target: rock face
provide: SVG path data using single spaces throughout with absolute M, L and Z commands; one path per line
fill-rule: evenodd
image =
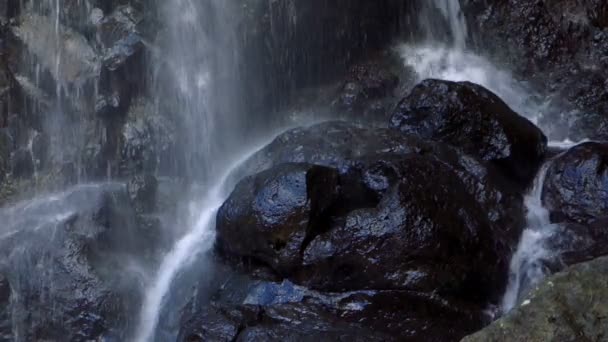
M 526 185 L 533 179 L 547 149 L 547 140 L 540 130 L 527 120 L 511 110 L 502 100 L 488 90 L 478 85 L 467 82 L 458 83 L 438 80 L 426 80 L 416 86 L 408 96 L 401 101 L 395 110 L 391 119 L 391 127 L 408 134 L 416 134 L 426 139 L 443 142 L 461 149 L 467 153 L 493 163 L 504 171 L 508 176 Z
M 608 258 L 603 257 L 592 261 L 573 266 L 549 278 L 530 294 L 528 300 L 521 306 L 481 331 L 462 340 L 467 342 L 482 341 L 503 341 L 507 340 L 524 341 L 603 341 L 608 335 L 608 303 L 606 299 L 608 295 Z
M 141 252 L 155 244 L 153 240 L 147 239 L 136 229 L 135 214 L 123 185 L 116 184 L 83 186 L 48 198 L 41 198 L 35 203 L 25 203 L 1 210 L 0 214 L 3 224 L 0 241 L 2 263 L 0 267 L 0 286 L 1 318 L 2 336 L 18 336 L 26 340 L 88 340 L 109 337 L 121 338 L 140 303 L 138 294 L 136 274 L 131 269 L 142 262 Z
M 606 1 L 597 0 L 579 1 L 557 0 L 533 2 L 529 1 L 505 0 L 489 2 L 481 0 L 462 0 L 461 3 L 468 19 L 471 31 L 476 33 L 477 43 L 484 51 L 494 55 L 496 60 L 504 62 L 508 68 L 529 82 L 546 95 L 552 95 L 552 102 L 562 113 L 560 118 L 553 112 L 542 125 L 552 128 L 550 134 L 557 139 L 569 136 L 576 141 L 585 138 L 603 140 L 608 137 L 608 89 L 605 82 L 608 77 L 608 32 L 606 25 L 608 14 Z
M 550 211 L 554 222 L 570 221 L 580 223 L 588 223 L 596 219 L 604 217 L 608 208 L 608 196 L 606 192 L 608 188 L 608 144 L 590 142 L 582 144 L 572 148 L 553 161 L 548 170 L 543 189 L 543 202 Z
M 284 164 L 246 179 L 237 186 L 235 191 L 218 211 L 218 245 L 226 253 L 255 259 L 269 265 L 278 272 L 287 274 L 299 265 L 301 251 L 312 230 L 319 219 L 337 199 L 339 183 L 337 170 L 307 164 Z

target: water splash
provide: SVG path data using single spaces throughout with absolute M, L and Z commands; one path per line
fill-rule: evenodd
M 556 251 L 550 249 L 547 245 L 549 241 L 558 231 L 559 225 L 551 224 L 548 211 L 542 204 L 542 193 L 544 181 L 551 162 L 547 162 L 540 170 L 529 193 L 526 195 L 524 203 L 527 210 L 527 215 L 526 219 L 527 225 L 521 236 L 518 246 L 511 260 L 509 279 L 506 291 L 502 301 L 502 309 L 503 313 L 510 311 L 531 288 L 539 283 L 548 273 L 546 262 L 556 257 Z
M 235 162 L 231 163 L 225 170 L 215 184 L 207 193 L 203 200 L 196 203 L 199 213 L 190 230 L 176 242 L 173 248 L 163 259 L 155 278 L 146 292 L 138 327 L 133 341 L 140 342 L 154 341 L 152 337 L 157 327 L 164 299 L 167 297 L 173 281 L 181 270 L 186 269 L 202 254 L 210 250 L 215 240 L 215 223 L 216 213 L 227 197 L 230 191 L 234 186 L 235 179 L 232 174 L 256 152 L 271 141 L 266 141 L 265 143 L 257 146 L 245 154 Z
M 415 72 L 419 81 L 429 78 L 441 79 L 456 82 L 469 81 L 483 86 L 495 93 L 500 97 L 516 112 L 526 117 L 536 125 L 547 110 L 547 102 L 540 100 L 528 89 L 508 72 L 497 67 L 486 58 L 467 51 L 439 45 L 435 43 L 430 43 L 423 45 L 403 45 L 399 47 L 400 54 L 406 65 Z

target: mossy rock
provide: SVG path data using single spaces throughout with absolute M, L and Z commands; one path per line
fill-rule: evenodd
M 608 341 L 608 257 L 602 257 L 589 262 L 575 265 L 549 278 L 536 288 L 521 305 L 505 316 L 479 332 L 463 339 L 463 342 L 518 341 L 538 342 L 543 341 Z

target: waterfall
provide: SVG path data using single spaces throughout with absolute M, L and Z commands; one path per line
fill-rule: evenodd
M 166 26 L 166 33 L 161 37 L 160 48 L 153 57 L 155 80 L 153 89 L 159 110 L 168 112 L 179 117 L 182 149 L 185 158 L 183 168 L 188 177 L 205 185 L 206 190 L 202 199 L 194 199 L 191 206 L 193 210 L 188 228 L 163 258 L 153 278 L 146 287 L 138 324 L 133 339 L 140 342 L 154 341 L 158 324 L 170 292 L 178 275 L 212 248 L 215 237 L 215 214 L 234 185 L 228 175 L 258 149 L 245 153 L 236 153 L 244 157 L 232 163 L 225 163 L 227 155 L 235 154 L 233 147 L 243 144 L 243 137 L 239 136 L 242 112 L 238 80 L 239 55 L 235 24 L 239 21 L 234 2 L 222 0 L 199 1 L 193 0 L 177 0 L 173 1 L 158 1 L 157 8 Z
M 558 225 L 551 224 L 548 211 L 542 204 L 542 190 L 547 171 L 550 165 L 550 161 L 542 166 L 529 192 L 525 198 L 525 205 L 527 212 L 526 225 L 517 248 L 511 259 L 508 285 L 502 301 L 502 309 L 503 313 L 510 311 L 532 287 L 539 283 L 549 273 L 544 264 L 555 257 L 555 252 L 546 246 L 548 241 L 556 232 Z
M 511 73 L 498 67 L 486 58 L 468 50 L 466 42 L 468 33 L 465 18 L 458 0 L 435 0 L 423 6 L 420 16 L 421 24 L 426 34 L 426 40 L 421 43 L 400 45 L 398 50 L 405 64 L 415 72 L 419 81 L 429 78 L 435 78 L 458 82 L 468 81 L 482 85 L 500 96 L 510 107 L 537 125 L 545 112 L 549 112 L 546 102 L 538 101 L 525 85 L 515 79 Z M 559 231 L 560 226 L 551 224 L 548 211 L 542 204 L 542 189 L 547 170 L 550 165 L 550 160 L 539 171 L 532 187 L 525 197 L 525 206 L 527 210 L 526 225 L 510 264 L 509 279 L 502 303 L 502 311 L 507 312 L 513 308 L 529 290 L 548 274 L 547 262 L 555 261 L 560 251 L 551 249 L 549 242 Z M 552 142 L 551 145 L 563 148 L 572 146 L 572 142 Z M 449 35 L 444 35 L 440 27 L 447 27 Z
M 536 124 L 547 110 L 545 101 L 539 101 L 524 84 L 515 79 L 511 73 L 498 67 L 486 58 L 467 49 L 468 30 L 465 16 L 458 0 L 434 0 L 424 4 L 419 19 L 425 32 L 426 40 L 413 44 L 409 43 L 401 45 L 397 48 L 406 66 L 413 70 L 417 76 L 418 81 L 429 78 L 433 78 L 459 82 L 468 81 L 482 85 L 498 95 L 513 109 Z M 448 31 L 446 35 L 442 27 Z
M 155 277 L 146 292 L 136 332 L 133 340 L 137 342 L 145 342 L 154 341 L 154 335 L 165 299 L 177 274 L 191 265 L 202 254 L 208 251 L 213 245 L 215 238 L 215 220 L 217 211 L 228 196 L 230 191 L 234 186 L 233 172 L 237 170 L 239 166 L 261 148 L 270 141 L 267 141 L 245 153 L 239 158 L 228 166 L 212 187 L 208 191 L 202 201 L 196 202 L 198 214 L 189 231 L 181 237 L 164 257 Z
M 158 42 L 159 47 L 152 59 L 154 80 L 152 92 L 159 110 L 179 118 L 181 139 L 180 141 L 185 157 L 181 168 L 188 176 L 199 180 L 214 176 L 217 158 L 228 152 L 231 146 L 238 145 L 240 140 L 238 135 L 231 136 L 243 120 L 239 120 L 243 110 L 240 104 L 240 97 L 238 77 L 239 51 L 236 32 L 239 13 L 236 2 L 217 0 L 202 1 L 190 0 L 163 1 L 159 0 L 156 6 L 160 17 L 166 27 Z
M 433 0 L 432 4 L 439 10 L 447 24 L 451 33 L 454 47 L 460 49 L 464 49 L 466 46 L 466 41 L 468 36 L 468 32 L 465 17 L 458 0 Z M 432 21 L 427 19 L 427 25 L 432 25 Z

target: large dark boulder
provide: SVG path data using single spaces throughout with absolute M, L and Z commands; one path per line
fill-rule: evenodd
M 143 266 L 144 260 L 138 257 L 144 250 L 155 243 L 149 239 L 143 239 L 135 220 L 135 215 L 124 186 L 119 184 L 104 184 L 80 186 L 62 193 L 40 198 L 0 210 L 0 219 L 3 223 L 0 241 L 0 271 L 10 285 L 11 300 L 6 307 L 10 314 L 12 333 L 24 340 L 57 340 L 78 341 L 111 338 L 125 339 L 126 329 L 137 314 L 140 303 L 137 272 L 132 272 Z M 6 293 L 3 286 L 0 290 L 2 297 Z M 4 320 L 0 326 L 7 325 Z
M 338 291 L 377 288 L 441 292 L 487 299 L 495 296 L 503 285 L 509 256 L 519 237 L 523 223 L 522 195 L 509 188 L 509 182 L 491 166 L 454 148 L 438 143 L 431 143 L 388 129 L 370 128 L 339 122 L 329 122 L 286 132 L 252 158 L 246 165 L 251 170 L 265 170 L 241 181 L 219 211 L 217 223 L 219 250 L 225 255 L 266 264 L 283 276 L 322 290 Z
M 589 142 L 572 148 L 551 162 L 545 179 L 542 198 L 544 204 L 551 213 L 552 221 L 556 222 L 571 221 L 581 223 L 588 223 L 595 219 L 604 217 L 608 208 L 608 144 Z
M 378 191 L 381 184 L 372 184 L 379 181 L 363 175 L 361 170 L 362 160 L 373 161 L 376 156 L 390 154 L 401 155 L 414 154 L 425 155 L 438 159 L 445 165 L 451 168 L 466 186 L 466 190 L 482 205 L 489 219 L 505 229 L 517 240 L 523 223 L 523 206 L 521 193 L 496 167 L 478 158 L 468 155 L 457 149 L 441 143 L 426 141 L 414 135 L 407 135 L 391 129 L 367 127 L 357 124 L 339 121 L 330 121 L 310 126 L 292 129 L 280 135 L 248 160 L 233 176 L 235 178 L 242 175 L 253 174 L 283 163 L 307 163 L 334 168 L 351 181 L 350 188 L 355 192 L 362 186 L 376 194 L 372 202 L 376 203 L 380 195 Z
M 526 185 L 533 179 L 542 161 L 547 149 L 547 140 L 543 133 L 529 121 L 512 110 L 497 96 L 481 86 L 468 82 L 455 82 L 436 80 L 425 80 L 415 87 L 410 94 L 401 101 L 394 112 L 390 123 L 392 127 L 408 134 L 416 134 L 423 138 L 447 143 L 483 160 L 490 162 L 500 168 L 509 177 Z

